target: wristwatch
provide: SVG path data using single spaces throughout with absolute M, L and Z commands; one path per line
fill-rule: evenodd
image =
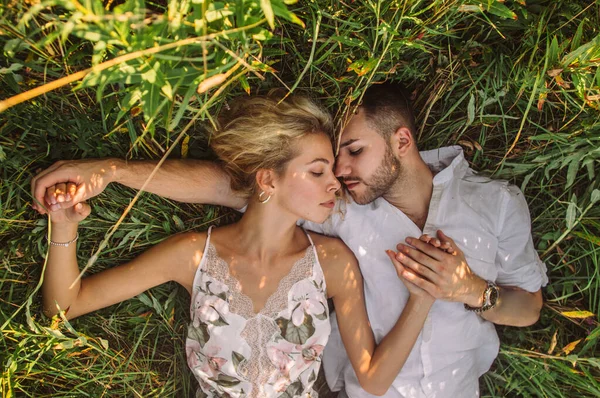
M 486 280 L 487 286 L 483 293 L 483 303 L 481 307 L 472 307 L 467 304 L 464 304 L 465 309 L 477 313 L 481 313 L 485 311 L 489 310 L 495 307 L 497 303 L 499 296 L 499 289 L 497 285 L 492 281 Z

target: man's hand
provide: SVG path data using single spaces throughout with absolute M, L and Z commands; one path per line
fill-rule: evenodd
M 114 181 L 116 177 L 116 159 L 91 159 L 89 160 L 59 161 L 37 175 L 31 180 L 31 188 L 33 199 L 33 208 L 41 214 L 46 214 L 47 210 L 54 211 L 70 208 L 76 204 L 100 194 L 110 182 Z
M 419 239 L 407 237 L 406 241 L 410 245 L 398 244 L 397 248 L 399 252 L 395 257 L 404 269 L 400 273 L 406 280 L 424 290 L 437 299 L 464 303 L 474 307 L 481 307 L 483 299 L 483 293 L 487 285 L 485 281 L 472 272 L 463 253 L 456 245 L 452 239 L 448 237 L 441 231 L 437 231 L 438 239 L 424 235 Z

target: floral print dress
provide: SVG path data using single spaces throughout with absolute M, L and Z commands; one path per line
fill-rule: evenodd
M 228 265 L 218 254 L 214 246 L 210 244 L 211 227 L 208 234 L 203 256 L 194 279 L 191 306 L 191 321 L 186 342 L 187 363 L 201 386 L 196 397 L 318 397 L 312 387 L 319 370 L 323 349 L 329 337 L 330 329 L 325 281 L 312 239 L 307 235 L 311 243 L 303 257 L 294 264 L 260 312 L 255 313 L 252 300 L 242 292 L 239 281 L 230 275 Z

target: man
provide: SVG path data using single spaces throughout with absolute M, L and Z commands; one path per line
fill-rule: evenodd
M 402 370 L 385 397 L 473 397 L 479 394 L 478 377 L 488 370 L 498 353 L 499 344 L 493 323 L 526 327 L 536 322 L 542 305 L 541 288 L 547 281 L 544 265 L 533 248 L 528 210 L 521 191 L 505 182 L 477 176 L 469 167 L 459 147 L 449 147 L 419 153 L 414 136 L 414 118 L 409 105 L 398 86 L 384 83 L 368 89 L 358 110 L 343 131 L 335 170 L 353 199 L 347 203 L 338 202 L 338 211 L 323 225 L 304 224 L 307 228 L 342 238 L 358 258 L 364 278 L 367 307 L 372 328 L 377 341 L 387 334 L 402 311 L 409 294 L 389 262 L 385 250 L 398 248 L 398 259 L 404 267 L 403 276 L 438 299 L 432 308 L 420 336 Z M 124 162 L 116 160 L 59 162 L 33 180 L 32 187 L 35 197 L 53 210 L 98 194 L 112 180 L 139 189 L 154 167 L 152 162 Z M 245 204 L 229 189 L 227 176 L 216 165 L 205 162 L 172 161 L 165 164 L 146 188 L 150 192 L 182 201 L 219 204 L 239 208 Z M 349 397 L 367 397 L 348 362 L 333 316 L 333 333 L 325 350 L 324 368 L 328 383 L 333 390 L 343 390 Z M 43 195 L 57 182 L 66 195 Z M 446 253 L 418 239 L 423 233 L 430 235 L 425 240 L 450 252 Z M 444 230 L 453 240 L 439 230 Z

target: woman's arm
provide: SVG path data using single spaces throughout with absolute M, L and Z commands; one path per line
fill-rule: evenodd
M 50 245 L 42 289 L 43 295 L 43 311 L 48 316 L 56 315 L 58 308 L 67 311 L 66 316 L 70 319 L 128 299 L 137 295 L 148 289 L 168 281 L 176 281 L 191 291 L 195 270 L 201 259 L 206 234 L 187 233 L 174 236 L 147 251 L 130 262 L 78 280 L 79 270 L 76 257 L 76 244 L 72 243 L 67 247 Z M 79 207 L 80 217 L 66 218 L 63 210 L 52 213 L 51 232 L 50 239 L 55 242 L 69 242 L 76 236 L 78 223 L 89 214 L 89 206 L 81 204 L 68 210 L 76 215 Z
M 370 394 L 383 395 L 389 388 L 406 361 L 422 328 L 430 308 L 434 301 L 431 296 L 415 286 L 403 280 L 410 292 L 410 297 L 396 324 L 377 346 L 375 342 L 366 311 L 362 276 L 356 259 L 351 251 L 340 241 L 331 240 L 332 242 L 319 247 L 325 274 L 328 293 L 333 299 L 341 336 L 349 358 L 361 385 Z M 390 258 L 397 266 L 397 261 L 392 254 Z

